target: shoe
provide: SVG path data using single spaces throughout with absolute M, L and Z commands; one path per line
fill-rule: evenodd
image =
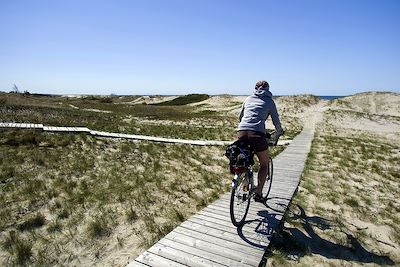
M 254 197 L 254 200 L 255 202 L 264 203 L 266 202 L 266 199 L 260 195 L 256 194 Z

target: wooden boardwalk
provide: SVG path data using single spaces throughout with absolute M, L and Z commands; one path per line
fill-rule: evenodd
M 18 128 L 27 129 L 25 128 L 38 129 L 50 132 L 63 132 L 78 133 L 83 132 L 94 136 L 108 138 L 118 138 L 138 140 L 143 140 L 156 142 L 167 143 L 187 144 L 194 145 L 204 146 L 221 145 L 227 145 L 233 142 L 231 141 L 209 140 L 190 140 L 180 139 L 166 138 L 150 136 L 129 134 L 98 131 L 91 130 L 85 127 L 74 127 L 44 126 L 43 124 L 21 123 L 12 123 L 0 122 L 0 128 Z M 277 145 L 283 145 L 287 144 L 291 142 L 291 140 L 281 140 Z
M 274 173 L 272 187 L 266 205 L 252 201 L 246 222 L 243 227 L 238 228 L 233 226 L 230 220 L 229 209 L 230 193 L 226 193 L 222 197 L 188 219 L 168 234 L 162 239 L 126 266 L 130 267 L 143 266 L 258 266 L 270 241 L 274 230 L 278 225 L 297 188 L 310 148 L 314 133 L 313 128 L 305 128 L 291 143 L 287 148 L 274 159 Z
M 168 234 L 162 239 L 130 263 L 127 267 L 140 266 L 154 266 L 158 267 L 167 266 L 258 266 L 263 257 L 265 251 L 268 246 L 274 230 L 282 219 L 285 211 L 299 183 L 300 177 L 304 167 L 314 134 L 313 126 L 306 128 L 292 140 L 289 146 L 274 159 L 274 174 L 271 192 L 265 205 L 252 201 L 245 225 L 239 228 L 234 227 L 230 221 L 229 208 L 230 193 L 225 193 L 222 197 L 188 219 Z M 172 139 L 138 135 L 94 131 L 84 127 L 61 127 L 45 126 L 41 124 L 21 123 L 0 123 L 0 128 L 30 128 L 56 132 L 85 132 L 94 136 L 116 138 L 122 138 L 160 142 L 200 145 L 226 145 L 232 141 L 209 141 Z

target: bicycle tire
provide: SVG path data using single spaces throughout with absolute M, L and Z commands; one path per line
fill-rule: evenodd
M 273 162 L 271 156 L 269 162 L 269 167 L 268 176 L 266 181 L 264 185 L 264 192 L 266 192 L 264 197 L 267 198 L 270 192 L 272 186 L 273 174 Z
M 244 225 L 245 221 L 249 208 L 251 199 L 251 192 L 253 192 L 253 183 L 251 175 L 247 171 L 246 173 L 242 173 L 236 181 L 236 184 L 232 186 L 231 196 L 230 201 L 230 214 L 231 220 L 234 226 L 238 227 Z M 243 191 L 243 182 L 248 178 L 248 187 L 247 192 Z

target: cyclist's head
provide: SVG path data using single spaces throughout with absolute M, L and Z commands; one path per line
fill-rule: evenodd
M 267 81 L 263 80 L 259 81 L 258 81 L 255 86 L 255 90 L 269 90 L 269 85 Z

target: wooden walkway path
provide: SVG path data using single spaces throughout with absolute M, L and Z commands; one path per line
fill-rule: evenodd
M 55 132 L 67 132 L 76 133 L 83 132 L 95 136 L 109 138 L 119 138 L 139 140 L 144 140 L 156 142 L 186 144 L 203 146 L 222 145 L 227 145 L 233 142 L 231 141 L 207 140 L 192 140 L 178 139 L 166 138 L 150 136 L 129 134 L 98 131 L 91 130 L 85 127 L 66 127 L 44 126 L 43 124 L 23 123 L 6 123 L 2 122 L 4 123 L 0 123 L 0 128 L 20 128 L 24 129 L 28 128 L 35 129 L 39 129 L 44 131 Z M 277 145 L 285 145 L 291 142 L 291 140 L 280 140 Z
M 234 227 L 230 221 L 229 208 L 230 193 L 226 193 L 222 197 L 191 217 L 176 228 L 129 264 L 128 267 L 145 266 L 154 266 L 158 267 L 169 266 L 258 266 L 270 241 L 274 230 L 278 225 L 297 188 L 310 148 L 314 133 L 314 127 L 306 128 L 297 136 L 296 136 L 289 146 L 274 159 L 274 172 L 272 188 L 266 205 L 252 201 L 245 225 L 239 228 Z

